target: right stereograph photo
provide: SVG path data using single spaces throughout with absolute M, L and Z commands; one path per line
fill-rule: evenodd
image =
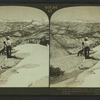
M 94 6 L 76 6 L 72 7 L 67 7 L 59 10 L 54 13 L 51 18 L 50 31 L 50 87 L 100 87 L 100 7 Z

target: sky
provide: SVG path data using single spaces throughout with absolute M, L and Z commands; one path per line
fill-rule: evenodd
M 31 7 L 19 6 L 1 6 L 0 9 L 0 20 L 3 20 L 1 19 L 6 20 L 14 21 L 25 20 L 29 20 L 33 19 L 34 21 L 34 19 L 37 20 L 48 20 L 48 18 L 46 14 L 41 10 L 36 8 Z
M 74 7 L 69 7 L 63 8 L 55 12 L 51 18 L 52 21 L 59 21 L 70 20 L 68 21 L 73 20 L 78 20 L 89 21 L 93 21 L 100 22 L 100 7 L 98 6 L 99 7 L 95 6 L 78 6 Z

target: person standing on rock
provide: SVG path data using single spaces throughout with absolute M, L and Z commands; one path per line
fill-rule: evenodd
M 85 59 L 88 59 L 89 57 L 89 53 L 90 49 L 89 46 L 90 44 L 87 37 L 86 36 L 84 40 L 85 42 L 84 41 L 85 49 Z
M 9 36 L 7 36 L 6 41 L 7 39 L 6 44 L 6 48 L 7 54 L 7 58 L 11 58 L 11 41 Z

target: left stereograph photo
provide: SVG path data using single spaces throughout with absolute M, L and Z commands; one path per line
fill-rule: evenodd
M 0 6 L 0 87 L 48 87 L 49 85 L 49 20 L 47 15 L 41 10 L 33 7 L 19 6 Z

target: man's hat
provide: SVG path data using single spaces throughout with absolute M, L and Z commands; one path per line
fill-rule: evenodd
M 10 39 L 9 35 L 8 37 L 7 35 L 7 39 Z
M 88 40 L 88 37 L 85 37 L 85 40 Z

